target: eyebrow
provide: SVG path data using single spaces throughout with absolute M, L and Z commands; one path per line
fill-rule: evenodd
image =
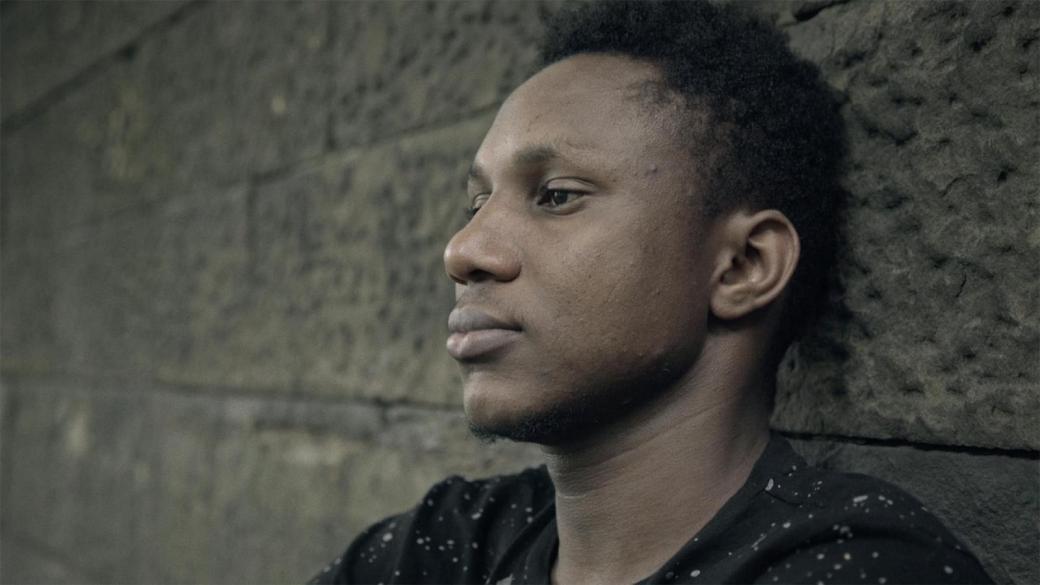
M 556 148 L 550 145 L 544 144 L 526 146 L 515 153 L 512 158 L 512 163 L 516 166 L 533 166 L 547 163 L 554 160 L 564 158 Z M 469 180 L 476 181 L 485 184 L 491 184 L 486 171 L 478 163 L 474 162 L 471 166 L 467 175 Z

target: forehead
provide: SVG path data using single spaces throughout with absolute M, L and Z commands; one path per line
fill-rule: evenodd
M 619 56 L 599 54 L 576 55 L 547 67 L 518 87 L 503 104 L 477 155 L 476 166 L 483 166 L 519 153 L 525 153 L 545 147 L 576 156 L 611 156 L 618 163 L 676 150 L 674 127 L 677 110 L 662 102 L 659 71 L 652 64 Z

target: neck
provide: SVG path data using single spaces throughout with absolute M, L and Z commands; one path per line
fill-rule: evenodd
M 660 567 L 717 513 L 724 503 L 744 484 L 768 440 L 768 409 L 762 397 L 767 378 L 739 379 L 738 368 L 717 368 L 718 361 L 706 360 L 717 367 L 702 372 L 696 368 L 652 405 L 578 443 L 544 448 L 547 467 L 555 485 L 559 550 L 551 578 L 558 583 L 616 583 L 640 581 Z

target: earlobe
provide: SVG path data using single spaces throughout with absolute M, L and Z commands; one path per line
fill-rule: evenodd
M 764 210 L 752 214 L 738 212 L 728 218 L 722 232 L 723 243 L 716 272 L 710 305 L 714 317 L 727 321 L 741 318 L 768 305 L 781 296 L 793 276 L 800 253 L 800 241 L 796 230 L 784 214 L 776 210 Z

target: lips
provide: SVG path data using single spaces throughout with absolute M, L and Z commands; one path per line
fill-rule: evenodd
M 474 359 L 506 346 L 517 340 L 521 334 L 521 328 L 516 324 L 474 307 L 458 307 L 450 313 L 448 323 L 450 333 L 446 343 L 448 353 L 455 359 L 461 361 Z

